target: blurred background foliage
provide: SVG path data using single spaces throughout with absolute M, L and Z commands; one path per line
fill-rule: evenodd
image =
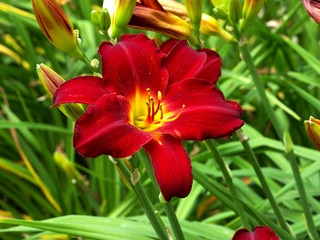
M 50 109 L 52 102 L 46 95 L 36 74 L 36 64 L 44 63 L 66 79 L 90 73 L 83 63 L 74 59 L 55 48 L 42 33 L 35 19 L 30 0 L 1 0 L 0 5 L 0 219 L 13 219 L 41 220 L 58 217 L 50 221 L 52 228 L 39 224 L 7 230 L 9 222 L 2 221 L 0 235 L 4 239 L 68 239 L 78 235 L 88 239 L 152 239 L 156 238 L 134 194 L 127 189 L 114 166 L 105 155 L 96 159 L 84 159 L 75 153 L 72 145 L 73 123 L 56 109 Z M 247 42 L 271 104 L 285 129 L 289 129 L 295 145 L 295 152 L 309 199 L 316 226 L 320 227 L 320 155 L 306 135 L 303 121 L 311 116 L 320 118 L 320 69 L 319 26 L 311 19 L 300 1 L 277 1 L 267 1 L 258 17 L 245 32 L 243 41 Z M 228 43 L 216 36 L 202 36 L 204 47 L 216 50 L 223 59 L 222 75 L 217 83 L 227 99 L 239 102 L 244 111 L 243 118 L 246 123 L 242 130 L 249 136 L 250 142 L 284 217 L 297 239 L 308 239 L 308 233 L 298 192 L 295 186 L 289 163 L 283 152 L 283 145 L 278 139 L 260 99 L 245 63 L 242 59 L 236 43 Z M 196 174 L 192 192 L 186 199 L 172 199 L 187 239 L 231 239 L 234 231 L 242 226 L 221 173 L 206 145 L 196 142 L 184 142 L 191 157 Z M 216 142 L 225 161 L 232 172 L 233 180 L 252 224 L 263 225 L 277 221 L 266 196 L 241 144 L 235 135 L 231 140 L 222 139 Z M 81 47 L 89 58 L 98 58 L 97 49 L 103 38 L 90 19 L 90 10 L 102 8 L 102 0 L 80 0 L 67 3 L 62 6 L 75 28 L 80 30 Z M 145 173 L 144 165 L 139 166 L 143 184 L 160 215 L 164 216 L 162 207 L 158 199 L 158 193 Z M 83 227 L 83 232 L 67 232 L 54 223 L 73 223 Z M 157 33 L 126 28 L 123 33 L 145 32 L 149 37 L 155 36 L 165 41 L 166 37 Z M 203 12 L 212 15 L 211 1 L 203 0 Z M 141 160 L 147 157 L 143 150 L 136 155 Z M 71 215 L 86 215 L 89 217 L 75 218 Z M 99 216 L 108 218 L 92 218 L 88 216 Z M 202 182 L 206 182 L 211 186 L 205 186 Z M 10 223 L 24 224 L 18 221 Z M 97 235 L 88 235 L 92 231 Z

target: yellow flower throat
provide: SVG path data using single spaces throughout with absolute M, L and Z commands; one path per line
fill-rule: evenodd
M 162 97 L 162 93 L 158 90 L 157 101 L 152 95 L 151 97 L 151 92 L 150 88 L 146 88 L 147 94 L 141 95 L 137 90 L 135 97 L 134 104 L 132 107 L 131 117 L 133 125 L 142 130 L 147 131 L 151 131 L 161 126 L 165 122 L 170 122 L 176 120 L 181 114 L 185 106 L 184 104 L 179 113 L 174 116 L 168 112 L 165 114 L 165 108 L 163 103 L 161 103 Z M 147 98 L 147 101 L 144 100 Z

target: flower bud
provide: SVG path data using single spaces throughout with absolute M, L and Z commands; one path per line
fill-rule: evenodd
M 51 99 L 54 93 L 60 85 L 64 83 L 65 81 L 63 78 L 50 68 L 43 64 L 39 64 L 41 65 L 37 65 L 37 73 L 41 82 L 42 85 L 47 93 Z M 75 121 L 85 112 L 81 104 L 69 103 L 71 104 L 64 104 L 60 106 L 59 107 L 60 111 L 69 118 L 74 121 Z
M 110 26 L 111 22 L 109 13 L 107 9 L 103 9 L 100 14 L 99 21 L 100 26 L 99 24 L 99 26 L 101 30 L 101 31 L 106 32 L 107 32 Z
M 197 35 L 199 32 L 200 24 L 202 17 L 202 1 L 200 0 L 184 0 L 185 7 L 189 17 L 190 23 L 193 28 L 194 31 Z
M 54 46 L 63 51 L 69 54 L 77 59 L 82 59 L 84 58 L 83 54 L 79 48 L 78 49 L 77 40 L 74 35 L 74 30 L 72 25 L 68 18 L 64 12 L 58 4 L 53 0 L 32 0 L 32 6 L 38 23 L 42 31 L 48 39 Z
M 263 6 L 264 2 L 264 0 L 245 0 L 242 12 L 242 20 L 240 24 L 240 32 L 243 32 L 245 29 L 249 24 L 258 14 Z
M 91 13 L 91 20 L 93 24 L 99 27 L 100 27 L 100 23 L 99 19 L 100 17 L 100 13 L 96 10 L 92 10 Z
M 320 151 L 320 120 L 316 119 L 311 116 L 310 116 L 309 120 L 304 121 L 306 131 L 311 141 L 312 141 L 319 151 Z
M 310 16 L 319 24 L 320 24 L 320 5 L 319 1 L 306 0 L 302 0 L 302 2 L 304 5 Z
M 242 16 L 242 6 L 240 0 L 230 0 L 229 3 L 228 8 L 229 12 L 229 16 L 230 20 L 233 25 L 236 25 L 241 18 Z
M 53 156 L 54 158 L 55 163 L 71 178 L 78 180 L 80 175 L 79 171 L 76 168 L 73 162 L 70 161 L 64 153 L 58 150 L 56 151 L 55 151 Z
M 109 34 L 112 38 L 116 38 L 127 25 L 129 22 L 131 18 L 134 8 L 135 8 L 136 0 L 107 0 L 109 1 L 104 1 L 103 6 L 104 9 L 108 9 L 110 16 L 111 21 L 111 25 L 109 30 Z

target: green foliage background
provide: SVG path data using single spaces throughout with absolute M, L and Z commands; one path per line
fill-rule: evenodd
M 75 153 L 72 145 L 73 123 L 56 109 L 50 109 L 51 100 L 47 98 L 35 71 L 36 64 L 45 63 L 66 79 L 89 73 L 84 64 L 55 49 L 42 33 L 35 19 L 5 9 L 2 4 L 7 4 L 33 14 L 30 0 L 1 0 L 0 5 L 0 181 L 0 235 L 4 240 L 19 239 L 38 239 L 50 235 L 50 239 L 70 239 L 80 235 L 85 239 L 153 239 L 157 238 L 134 194 L 126 188 L 113 164 L 105 156 L 94 159 L 84 159 Z M 313 145 L 305 132 L 303 121 L 311 115 L 320 119 L 320 70 L 319 25 L 310 18 L 301 1 L 267 1 L 259 16 L 250 26 L 244 35 L 265 88 L 269 100 L 284 129 L 289 129 L 295 146 L 294 151 L 306 191 L 316 227 L 320 227 L 320 154 Z M 205 47 L 215 49 L 223 59 L 222 75 L 218 83 L 226 99 L 238 101 L 243 108 L 245 124 L 242 130 L 250 138 L 249 142 L 260 164 L 268 184 L 293 235 L 292 239 L 309 239 L 304 213 L 289 162 L 285 155 L 282 143 L 277 137 L 246 66 L 235 43 L 228 43 L 215 36 L 202 36 Z M 221 172 L 210 151 L 203 142 L 184 142 L 191 157 L 195 180 L 191 194 L 186 199 L 172 199 L 186 239 L 203 239 L 226 240 L 231 239 L 235 231 L 243 226 Z M 231 140 L 222 139 L 215 142 L 232 174 L 234 184 L 245 212 L 253 226 L 275 224 L 271 226 L 279 236 L 288 236 L 276 223 L 276 218 L 245 151 L 235 135 Z M 90 20 L 90 13 L 93 6 L 101 6 L 103 1 L 87 0 L 78 0 L 62 7 L 76 28 L 80 30 L 81 46 L 89 58 L 98 58 L 97 49 L 103 38 Z M 158 189 L 154 188 L 144 169 L 144 165 L 140 163 L 141 181 L 159 214 L 170 229 L 162 206 L 158 199 Z M 53 155 L 58 145 L 63 145 L 68 159 L 81 176 L 76 180 L 54 161 Z M 60 208 L 60 213 L 44 194 L 34 176 L 25 165 L 21 152 L 25 155 L 44 185 Z M 211 1 L 203 1 L 203 11 L 212 15 Z M 1 45 L 17 54 L 19 61 L 5 54 Z M 141 151 L 136 155 L 140 162 L 147 161 L 145 152 Z M 127 28 L 123 33 L 137 33 L 142 31 Z M 153 32 L 144 32 L 149 36 L 165 37 Z M 17 140 L 21 146 L 20 155 L 17 146 Z M 31 218 L 36 221 L 23 221 Z M 21 226 L 11 228 L 12 224 Z

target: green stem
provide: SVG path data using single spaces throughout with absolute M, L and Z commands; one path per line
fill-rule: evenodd
M 268 199 L 281 226 L 285 230 L 290 233 L 290 231 L 286 222 L 279 208 L 271 191 L 264 175 L 261 169 L 258 161 L 248 141 L 248 137 L 239 130 L 236 131 L 236 132 L 240 140 L 254 169 L 259 179 L 263 189 Z
M 284 137 L 284 142 L 285 150 L 287 157 L 289 160 L 293 174 L 298 190 L 300 197 L 301 202 L 304 212 L 306 218 L 307 226 L 307 230 L 310 234 L 313 240 L 319 240 L 319 236 L 317 231 L 313 220 L 311 211 L 310 211 L 308 199 L 306 194 L 302 179 L 300 174 L 298 165 L 293 151 L 294 147 L 291 137 L 288 131 L 286 131 Z
M 167 216 L 169 220 L 169 221 L 174 233 L 177 240 L 183 240 L 185 239 L 182 231 L 174 209 L 172 204 L 170 203 L 172 202 L 166 202 L 168 203 L 164 203 L 163 206 L 165 210 Z
M 121 159 L 117 160 L 117 165 L 120 170 L 123 174 L 132 187 L 149 220 L 158 236 L 160 240 L 166 239 L 167 240 L 169 239 L 166 230 L 165 230 L 160 222 L 159 217 L 156 216 L 154 208 L 151 202 L 147 196 L 140 181 L 138 181 L 134 186 L 132 183 L 131 178 L 131 174 L 129 170 Z
M 280 140 L 282 140 L 283 136 L 284 130 L 282 126 L 278 120 L 272 107 L 265 93 L 265 89 L 261 81 L 258 73 L 253 61 L 252 57 L 248 48 L 247 43 L 242 43 L 244 44 L 239 44 L 239 48 L 244 60 L 246 63 L 251 75 L 260 97 L 268 115 L 271 120 L 271 121 Z M 237 29 L 235 29 L 235 34 L 239 41 L 240 41 L 241 36 Z
M 167 203 L 162 203 L 171 226 L 177 240 L 183 240 L 185 239 L 180 225 L 176 215 L 175 212 L 174 208 L 171 202 L 165 202 Z M 160 189 L 156 181 L 151 163 L 149 159 L 144 155 L 144 156 L 140 158 L 142 162 L 146 169 L 146 171 L 148 175 L 151 180 L 154 187 L 157 192 L 160 192 Z M 143 154 L 142 153 L 141 150 L 139 153 Z
M 248 230 L 252 230 L 245 212 L 244 211 L 241 204 L 236 197 L 237 195 L 236 189 L 233 184 L 232 178 L 219 151 L 217 149 L 213 140 L 207 140 L 205 143 L 207 146 L 211 151 L 220 169 L 221 170 L 225 180 L 233 196 L 233 200 L 244 227 L 248 229 Z

